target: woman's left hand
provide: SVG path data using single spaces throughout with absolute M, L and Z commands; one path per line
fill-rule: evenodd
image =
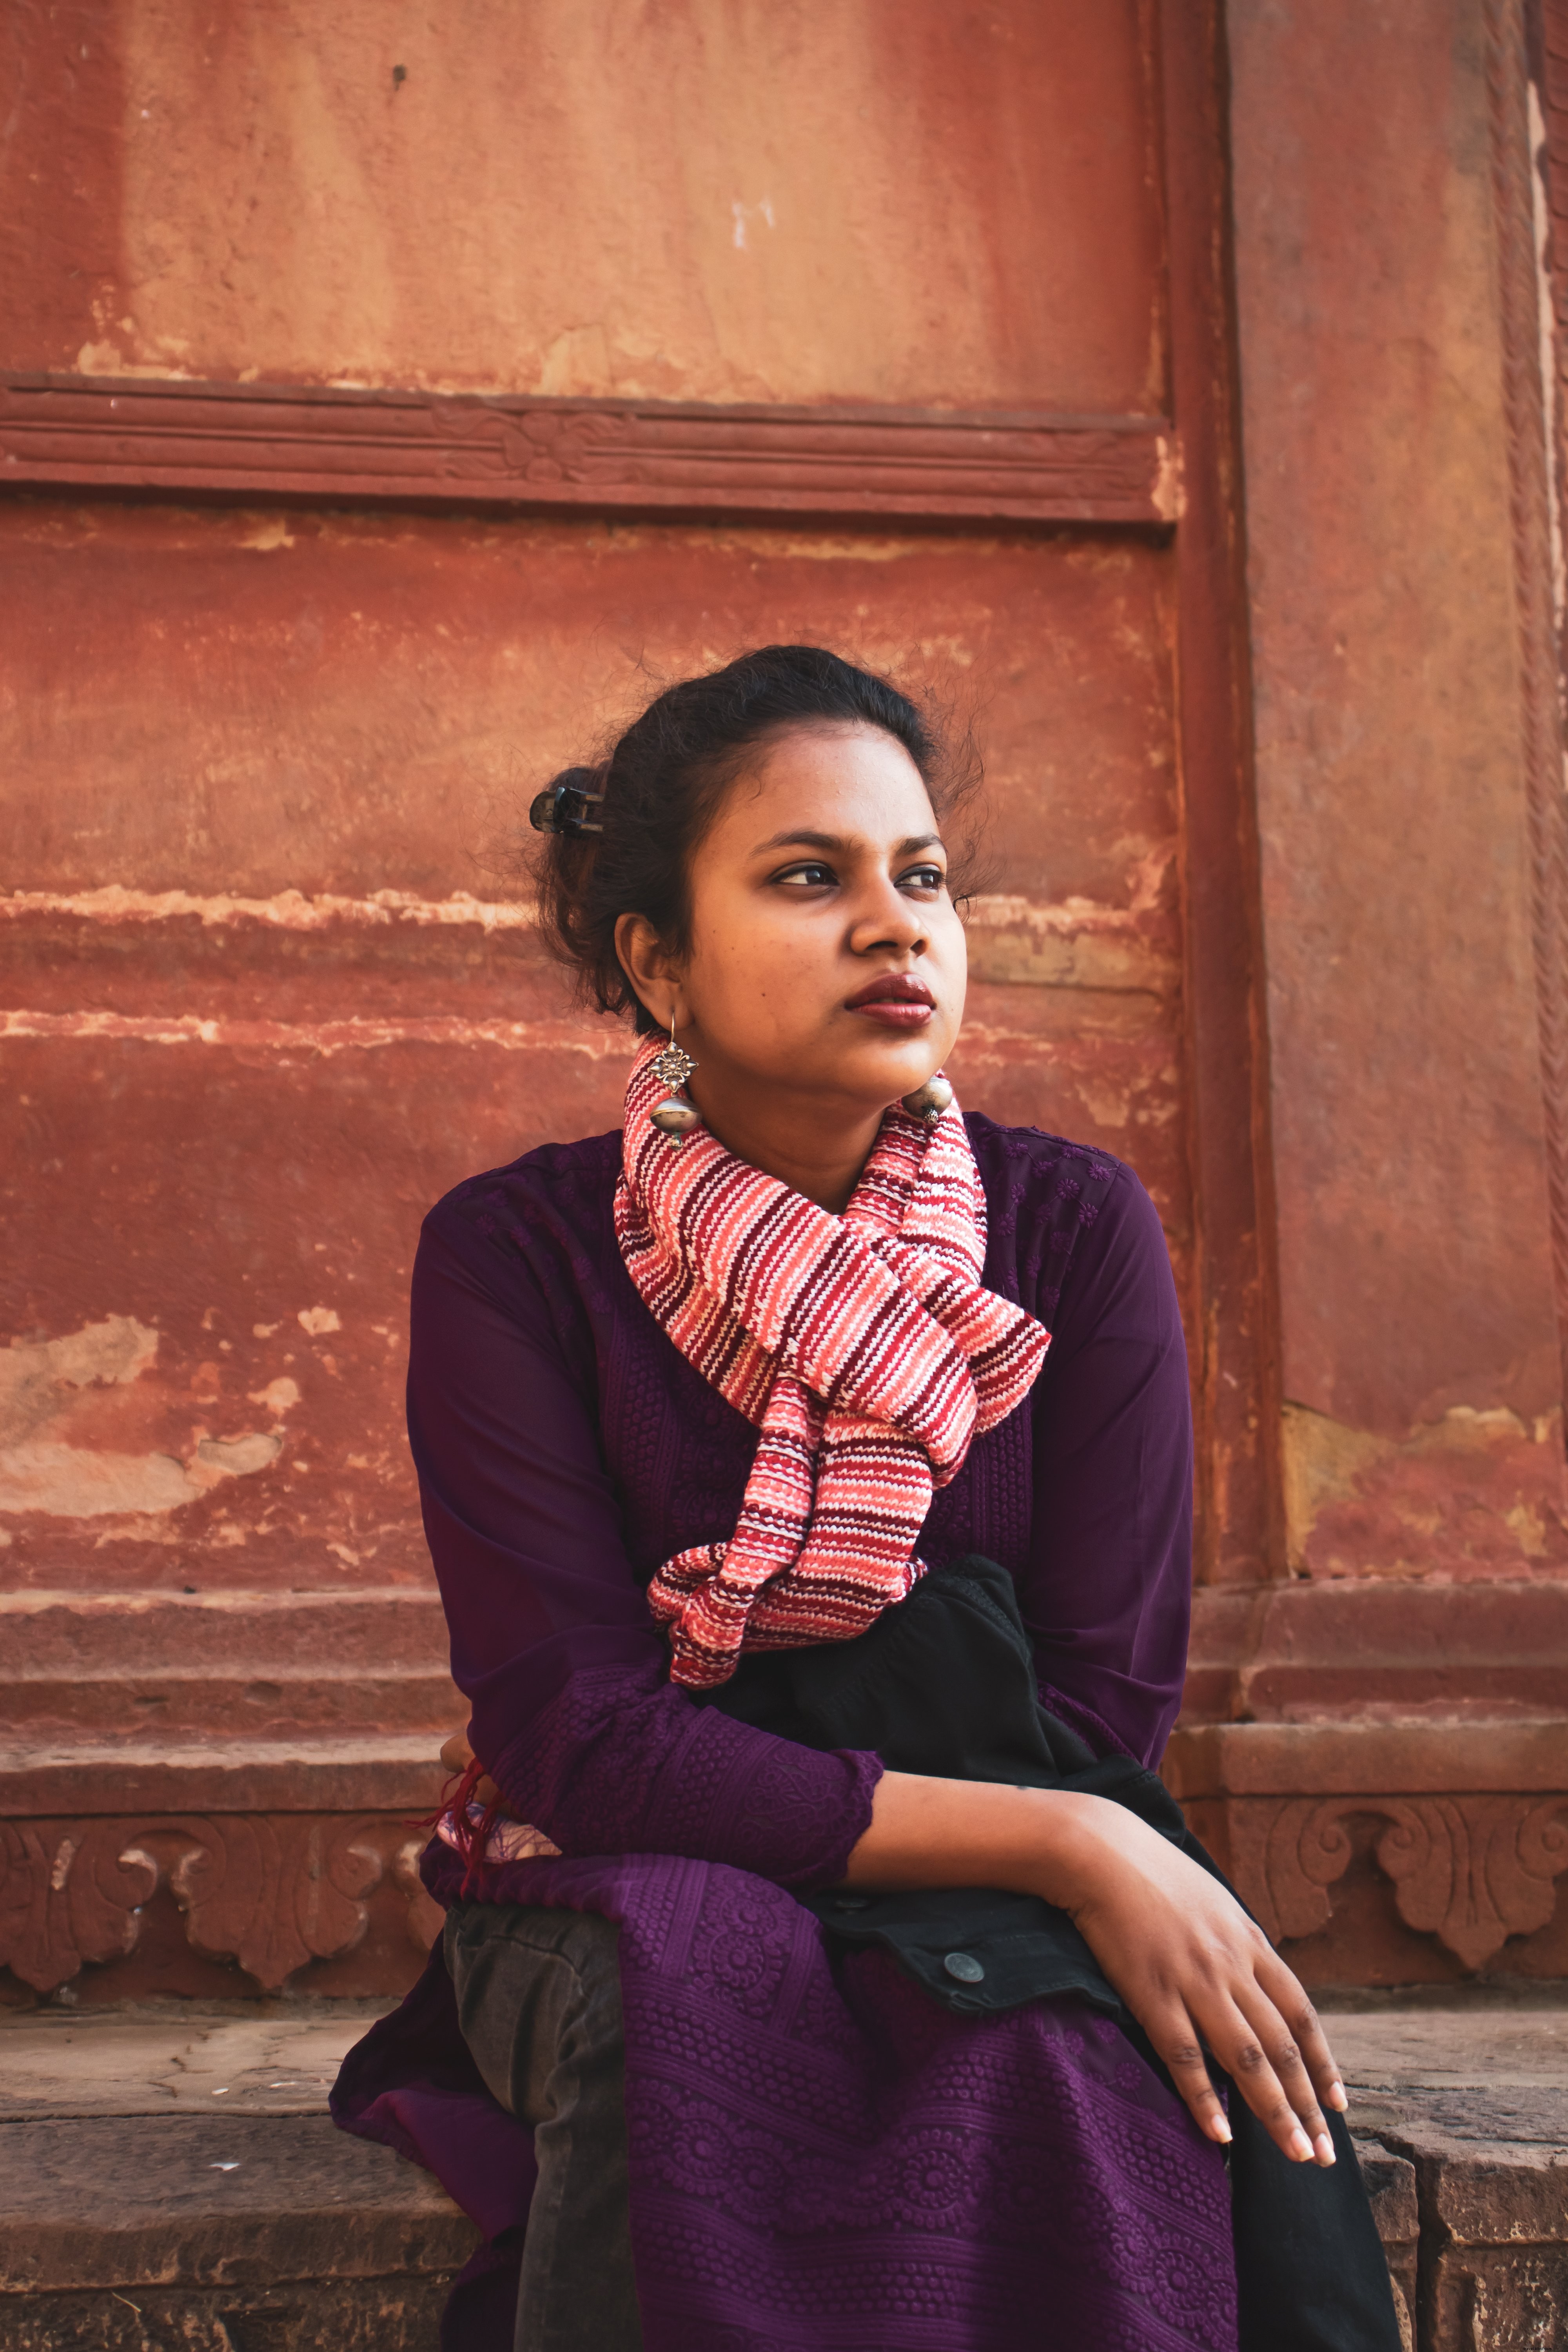
M 443 1743 L 440 1753 L 441 1761 L 453 1775 L 461 1776 L 467 1772 L 474 1761 L 474 1753 L 465 1730 L 454 1733 Z M 486 1810 L 493 1806 L 509 1816 L 510 1811 L 496 1783 L 487 1774 L 480 1778 L 473 1791 L 474 1799 Z

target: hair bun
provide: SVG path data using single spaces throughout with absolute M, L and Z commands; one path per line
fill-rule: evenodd
M 587 808 L 603 803 L 604 793 L 590 788 L 603 782 L 602 772 L 595 768 L 577 767 L 567 770 L 534 797 L 530 806 L 529 817 L 531 827 L 546 835 L 573 836 L 603 831 L 602 824 L 588 820 Z

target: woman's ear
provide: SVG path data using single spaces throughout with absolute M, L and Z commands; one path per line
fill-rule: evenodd
M 618 918 L 614 933 L 616 956 L 642 1004 L 661 1027 L 668 1028 L 683 1016 L 678 970 L 665 950 L 652 924 L 641 914 L 627 912 Z

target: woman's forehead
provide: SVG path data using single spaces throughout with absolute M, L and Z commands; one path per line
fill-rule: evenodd
M 817 845 L 856 839 L 926 845 L 940 837 L 924 782 L 904 747 L 879 729 L 856 728 L 795 730 L 766 746 L 755 766 L 742 770 L 718 816 L 714 830 L 724 835 L 726 848 L 750 851 L 807 834 L 820 836 Z

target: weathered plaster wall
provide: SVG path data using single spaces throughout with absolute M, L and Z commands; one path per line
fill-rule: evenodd
M 263 0 L 68 0 L 4 12 L 0 48 L 11 121 L 0 171 L 0 206 L 22 267 L 7 304 L 0 363 L 12 367 L 708 400 L 861 400 L 1096 410 L 1159 408 L 1165 374 L 1160 240 L 1149 163 L 1154 96 L 1147 13 L 1135 0 L 1041 0 L 911 10 L 900 0 L 690 0 L 643 9 L 611 0 L 345 0 L 329 9 Z
M 0 1510 L 15 1539 L 0 1578 L 18 1587 L 375 1588 L 428 1577 L 400 1421 L 406 1282 L 420 1215 L 458 1177 L 551 1139 L 600 1130 L 617 1118 L 628 1033 L 574 1013 L 528 918 L 526 883 L 497 868 L 531 788 L 668 677 L 721 659 L 748 642 L 812 636 L 931 677 L 982 717 L 998 813 L 996 868 L 972 926 L 975 980 L 957 1078 L 975 1106 L 1099 1141 L 1134 1159 L 1156 1193 L 1184 1267 L 1191 1227 L 1183 1136 L 1169 559 L 1158 550 L 1082 539 L 862 538 L 19 503 L 0 509 L 0 624 L 12 667 L 0 728 L 7 789 L 0 856 L 15 895 L 0 902 L 0 1034 L 20 1118 L 5 1135 L 11 1382 L 0 1400 Z
M 1545 1197 L 1509 480 L 1483 10 L 1471 0 L 1237 1 L 1230 10 L 1237 241 L 1259 815 L 1263 851 L 1282 1305 L 1287 1484 L 1293 1562 L 1312 1575 L 1528 1576 L 1568 1571 L 1558 1355 Z
M 0 1738 L 0 1948 L 21 1987 L 195 1993 L 228 1983 L 392 1990 L 433 1932 L 406 1822 L 434 1800 L 438 1738 L 457 1719 L 402 1430 L 408 1266 L 424 1208 L 465 1172 L 616 1118 L 626 1034 L 574 1013 L 496 850 L 541 775 L 592 746 L 664 680 L 773 637 L 818 639 L 935 684 L 981 723 L 999 815 L 997 865 L 974 911 L 972 1014 L 956 1075 L 969 1102 L 1110 1145 L 1151 1182 L 1190 1287 L 1173 551 L 1156 531 L 746 529 L 117 502 L 27 493 L 0 504 L 0 1054 L 19 1117 L 0 1130 L 0 1193 L 7 1221 L 0 1394 L 0 1595 L 9 1739 Z M 1 368 L 22 372 L 720 402 L 865 402 L 1163 416 L 1171 401 L 1152 0 L 1005 0 L 988 7 L 481 0 L 300 9 L 287 0 L 66 0 L 0 13 Z M 124 489 L 129 463 L 112 447 L 94 485 Z

